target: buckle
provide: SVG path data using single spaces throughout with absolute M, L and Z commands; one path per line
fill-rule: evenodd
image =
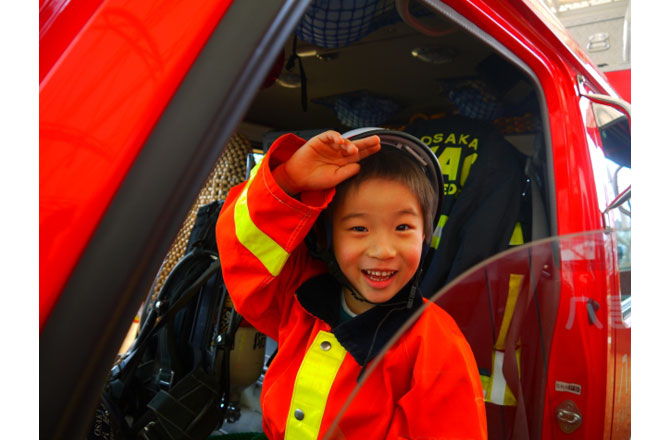
M 165 371 L 161 368 L 158 373 L 157 378 L 157 382 L 159 386 L 163 389 L 168 389 L 172 384 L 174 377 L 174 371 L 171 370 Z

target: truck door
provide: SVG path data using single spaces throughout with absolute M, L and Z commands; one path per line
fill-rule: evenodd
M 616 99 L 604 98 L 590 93 L 586 83 L 582 82 L 583 105 L 589 138 L 593 143 L 591 150 L 592 164 L 604 226 L 612 231 L 612 244 L 616 250 L 616 258 L 607 262 L 612 274 L 612 289 L 606 299 L 608 313 L 606 325 L 609 344 L 607 355 L 607 377 L 604 433 L 611 432 L 611 439 L 626 439 L 630 437 L 631 359 L 631 176 L 631 131 L 630 108 L 627 103 Z
M 104 381 L 129 323 L 134 317 L 160 263 L 201 185 L 248 104 L 309 1 L 233 2 L 208 1 L 202 2 L 108 1 L 86 2 L 40 1 L 40 48 L 55 50 L 51 57 L 42 52 L 45 70 L 40 76 L 40 433 L 43 438 L 79 438 L 87 427 Z

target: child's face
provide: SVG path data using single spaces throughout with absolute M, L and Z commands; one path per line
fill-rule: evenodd
M 333 246 L 335 257 L 345 276 L 359 292 L 370 302 L 379 303 L 389 300 L 414 276 L 421 258 L 422 244 L 425 237 L 423 229 L 423 217 L 420 205 L 415 195 L 404 184 L 391 180 L 375 178 L 362 182 L 359 187 L 350 189 L 333 212 Z M 350 308 L 356 313 L 360 313 L 372 307 L 372 305 L 345 297 Z

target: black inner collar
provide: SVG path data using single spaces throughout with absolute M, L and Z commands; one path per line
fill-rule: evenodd
M 297 289 L 296 295 L 299 302 L 307 312 L 324 321 L 331 326 L 333 333 L 342 346 L 351 354 L 359 365 L 363 366 L 366 362 L 375 357 L 378 353 L 396 332 L 422 304 L 420 293 L 417 289 L 417 296 L 414 300 L 411 309 L 407 307 L 411 285 L 411 281 L 391 299 L 385 303 L 377 305 L 369 310 L 346 321 L 340 323 L 339 314 L 341 285 L 330 273 L 324 273 L 308 280 Z M 405 304 L 404 307 L 397 303 Z

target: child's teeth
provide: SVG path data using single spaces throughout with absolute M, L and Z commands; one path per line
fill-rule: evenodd
M 369 275 L 373 277 L 377 277 L 384 278 L 393 275 L 394 271 L 366 271 L 368 274 Z

